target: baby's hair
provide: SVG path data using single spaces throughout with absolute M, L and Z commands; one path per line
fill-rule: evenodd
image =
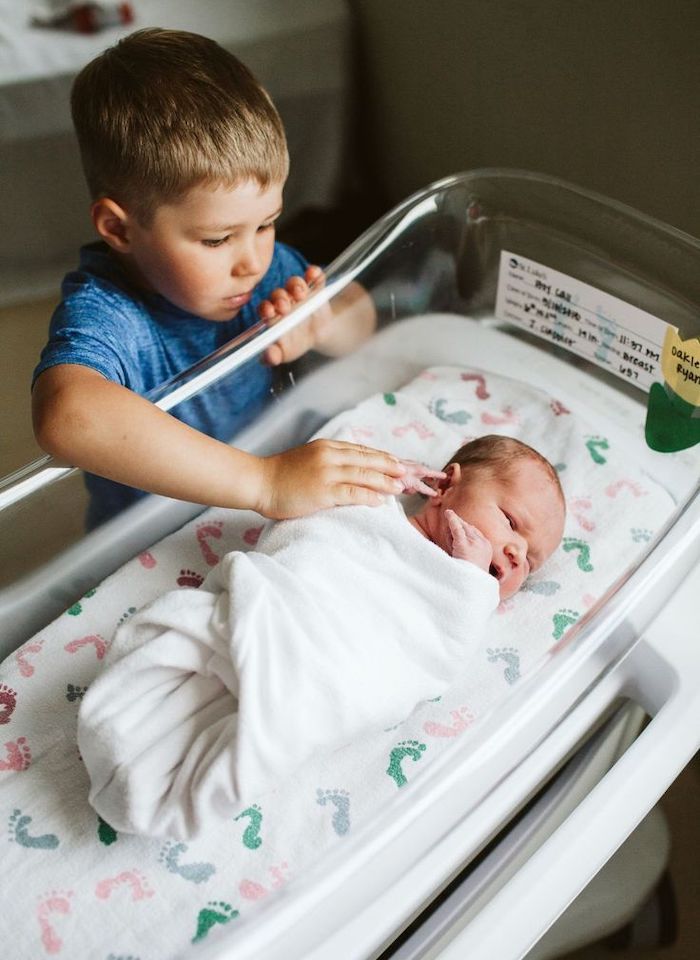
M 496 476 L 501 469 L 507 471 L 513 465 L 522 459 L 530 459 L 540 464 L 551 480 L 563 505 L 565 505 L 565 499 L 557 471 L 545 457 L 532 447 L 521 441 L 511 437 L 495 435 L 485 435 L 464 444 L 450 459 L 449 463 L 457 463 L 468 471 L 485 470 Z
M 289 162 L 283 125 L 270 97 L 249 71 L 236 57 L 212 40 L 194 33 L 152 28 L 132 33 L 94 59 L 78 74 L 72 88 L 71 107 L 85 175 L 93 200 L 108 196 L 130 211 L 144 226 L 148 226 L 158 205 L 176 201 L 197 184 L 233 186 L 254 179 L 263 188 L 286 179 Z

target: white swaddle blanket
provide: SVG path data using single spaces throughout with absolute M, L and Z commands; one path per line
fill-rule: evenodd
M 79 717 L 78 744 L 91 779 L 90 803 L 113 828 L 141 834 L 189 838 L 214 817 L 230 817 L 307 762 L 346 744 L 368 732 L 405 719 L 418 702 L 440 695 L 460 674 L 477 647 L 489 614 L 498 606 L 498 581 L 470 563 L 452 558 L 421 535 L 407 520 L 401 506 L 391 497 L 382 507 L 341 507 L 267 527 L 253 553 L 229 552 L 199 589 L 169 592 L 137 613 L 118 630 L 105 668 L 84 697 Z

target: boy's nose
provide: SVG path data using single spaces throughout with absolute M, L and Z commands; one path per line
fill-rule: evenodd
M 233 263 L 231 273 L 235 276 L 249 276 L 254 275 L 260 272 L 261 259 L 254 245 L 251 244 L 239 252 Z

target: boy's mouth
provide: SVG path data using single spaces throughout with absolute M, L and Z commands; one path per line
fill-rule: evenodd
M 226 304 L 232 307 L 240 307 L 246 304 L 251 299 L 252 291 L 249 291 L 245 293 L 233 296 L 223 298 Z

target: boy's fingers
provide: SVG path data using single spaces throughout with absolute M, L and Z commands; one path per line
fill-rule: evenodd
M 286 288 L 287 291 L 292 298 L 298 302 L 301 301 L 307 297 L 309 293 L 309 289 L 307 281 L 300 277 L 296 276 L 291 278 L 287 281 Z
M 305 279 L 308 285 L 314 284 L 318 287 L 325 285 L 325 274 L 321 267 L 314 265 L 310 265 L 305 272 Z

